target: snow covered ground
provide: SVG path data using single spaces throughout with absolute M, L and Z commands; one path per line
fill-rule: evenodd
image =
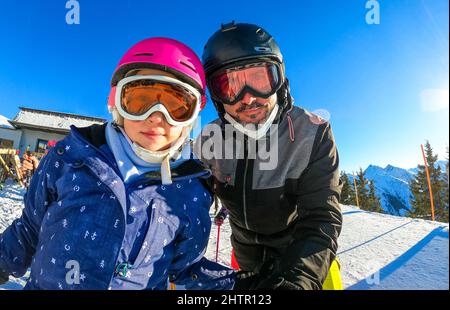
M 449 289 L 449 239 L 448 224 L 434 222 L 362 211 L 356 207 L 342 205 L 342 210 L 344 217 L 343 229 L 340 237 L 338 254 L 344 288 L 352 290 L 387 290 L 420 289 Z M 228 239 L 231 231 L 227 221 L 222 225 L 220 233 L 218 262 L 230 265 L 231 245 Z M 209 259 L 215 259 L 217 234 L 217 226 L 213 225 L 206 255 Z
M 5 184 L 4 188 L 0 192 L 0 234 L 8 226 L 17 218 L 21 216 L 23 205 L 23 196 L 26 190 L 16 183 L 12 183 L 12 182 L 9 178 Z M 10 277 L 11 280 L 7 283 L 1 286 L 0 285 L 0 289 L 21 289 L 25 284 L 26 280 L 26 276 L 22 277 L 24 278 L 17 279 Z
M 361 211 L 355 207 L 342 206 L 344 217 L 343 230 L 340 237 L 340 246 L 338 254 L 341 264 L 344 287 L 348 289 L 373 289 L 377 290 L 388 289 L 449 289 L 449 239 L 448 224 Z
M 449 289 L 449 239 L 448 224 L 380 214 L 362 211 L 355 207 L 343 205 L 344 225 L 339 241 L 340 247 L 338 252 L 345 289 L 355 290 L 432 289 Z M 0 233 L 14 220 L 21 215 L 23 191 L 17 184 L 9 183 L 0 192 Z M 231 246 L 229 238 L 231 232 L 227 221 L 221 226 L 218 261 L 226 265 L 230 265 Z M 211 260 L 215 260 L 217 233 L 217 226 L 213 225 L 206 255 Z M 0 289 L 21 289 L 25 282 L 26 276 L 20 279 L 12 279 Z

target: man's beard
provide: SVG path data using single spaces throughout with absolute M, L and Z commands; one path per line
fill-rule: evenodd
M 248 124 L 253 124 L 255 125 L 260 124 L 264 124 L 267 119 L 270 115 L 268 107 L 268 103 L 262 104 L 264 103 L 255 102 L 249 105 L 243 105 L 239 108 L 236 111 L 236 115 L 235 119 L 242 125 L 244 126 Z M 244 121 L 240 118 L 239 113 L 246 111 L 247 110 L 254 109 L 256 108 L 261 108 L 266 110 L 264 118 L 260 120 L 257 124 L 253 123 L 248 123 Z M 256 119 L 258 115 L 256 114 L 252 114 L 254 115 L 248 115 L 247 117 L 251 119 Z

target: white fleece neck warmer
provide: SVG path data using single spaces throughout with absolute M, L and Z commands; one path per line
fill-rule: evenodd
M 112 125 L 108 123 L 107 130 L 107 138 L 108 144 L 114 155 L 118 164 L 124 179 L 128 179 L 129 175 L 133 176 L 143 171 L 160 170 L 161 174 L 162 183 L 167 185 L 172 183 L 171 172 L 171 167 L 173 168 L 190 158 L 191 149 L 189 136 L 191 129 L 189 126 L 184 128 L 180 137 L 169 149 L 161 151 L 153 152 L 145 149 L 130 140 L 122 127 L 115 125 L 114 127 L 119 129 L 121 132 L 116 132 Z M 125 165 L 124 163 L 130 163 Z
M 267 132 L 272 124 L 278 112 L 279 108 L 278 104 L 276 104 L 273 109 L 269 116 L 263 124 L 253 124 L 249 123 L 244 126 L 233 118 L 232 116 L 225 112 L 224 118 L 237 130 L 241 132 L 251 138 L 257 140 L 265 136 Z

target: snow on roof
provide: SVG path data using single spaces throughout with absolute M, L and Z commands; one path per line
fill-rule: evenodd
M 86 127 L 95 124 L 104 124 L 107 120 L 105 119 L 81 115 L 57 112 L 33 109 L 20 107 L 20 111 L 15 117 L 12 122 L 19 126 L 26 126 L 46 128 L 69 131 L 71 125 L 74 125 L 78 127 Z
M 9 119 L 4 116 L 0 115 L 0 128 L 16 129 L 9 123 Z

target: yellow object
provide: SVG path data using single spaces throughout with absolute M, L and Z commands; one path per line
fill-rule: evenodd
M 168 289 L 171 290 L 176 290 L 176 285 L 174 283 L 170 282 L 169 281 L 169 285 Z
M 323 290 L 343 290 L 343 286 L 340 271 L 340 265 L 337 258 L 332 262 L 332 263 L 327 276 L 324 283 L 323 284 Z

